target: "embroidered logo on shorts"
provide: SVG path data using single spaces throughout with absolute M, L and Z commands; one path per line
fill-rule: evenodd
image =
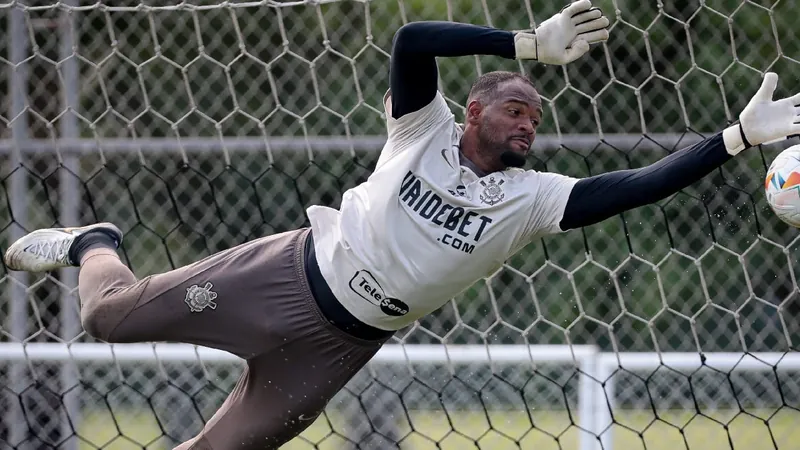
M 185 300 L 186 303 L 192 312 L 202 312 L 207 307 L 212 309 L 216 309 L 216 304 L 213 300 L 217 298 L 217 293 L 212 291 L 213 284 L 211 282 L 207 282 L 203 288 L 197 285 L 193 285 L 188 288 Z
M 480 196 L 481 201 L 491 206 L 502 201 L 505 195 L 501 187 L 505 181 L 503 180 L 496 182 L 494 177 L 490 177 L 488 183 L 482 180 L 479 183 L 485 187 L 483 192 Z

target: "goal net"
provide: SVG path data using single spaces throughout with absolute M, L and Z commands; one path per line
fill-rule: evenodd
M 435 313 L 398 332 L 386 348 L 331 402 L 324 414 L 286 449 L 685 449 L 796 448 L 800 437 L 800 364 L 797 359 L 800 255 L 798 231 L 779 222 L 764 203 L 763 180 L 767 164 L 789 143 L 746 151 L 705 179 L 656 204 L 639 208 L 589 227 L 536 241 Z M 381 98 L 388 88 L 389 54 L 394 31 L 411 20 L 451 20 L 514 30 L 529 29 L 561 9 L 562 2 L 435 0 L 332 0 L 233 2 L 130 0 L 111 2 L 25 0 L 0 3 L 0 206 L 0 252 L 24 232 L 43 227 L 113 221 L 127 234 L 120 254 L 139 277 L 172 269 L 256 237 L 306 226 L 305 208 L 312 204 L 338 206 L 343 191 L 369 176 L 386 136 Z M 709 136 L 734 121 L 769 69 L 781 75 L 777 96 L 796 92 L 800 57 L 793 1 L 687 0 L 669 1 L 597 0 L 612 21 L 610 41 L 569 66 L 557 67 L 484 56 L 439 59 L 440 88 L 459 121 L 471 82 L 478 74 L 500 69 L 528 73 L 544 99 L 544 116 L 527 168 L 582 177 L 613 170 L 641 167 Z M 0 287 L 0 449 L 165 449 L 194 436 L 225 398 L 241 372 L 243 362 L 223 353 L 172 343 L 111 345 L 89 338 L 80 327 L 75 269 L 37 276 L 1 270 Z

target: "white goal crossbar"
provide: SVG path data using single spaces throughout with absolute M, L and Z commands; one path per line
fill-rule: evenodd
M 775 352 L 763 353 L 710 353 L 706 354 L 673 352 L 661 353 L 645 352 L 641 353 L 625 352 L 615 353 L 601 352 L 595 346 L 534 345 L 401 345 L 385 345 L 369 364 L 430 364 L 453 365 L 481 363 L 493 366 L 524 365 L 538 366 L 552 364 L 573 365 L 585 375 L 580 378 L 578 392 L 578 426 L 587 432 L 581 433 L 579 450 L 607 449 L 613 450 L 611 410 L 614 402 L 613 372 L 620 369 L 635 371 L 654 370 L 663 365 L 682 372 L 692 372 L 704 367 L 726 372 L 733 370 L 746 371 L 800 370 L 800 354 Z M 206 364 L 241 362 L 238 357 L 224 351 L 184 344 L 154 343 L 150 344 L 56 343 L 0 343 L 0 362 L 144 362 L 148 361 L 177 362 L 201 361 Z

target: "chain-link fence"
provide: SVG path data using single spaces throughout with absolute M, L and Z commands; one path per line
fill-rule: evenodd
M 530 29 L 563 7 L 561 2 L 434 0 L 199 2 L 142 1 L 92 2 L 0 2 L 0 162 L 0 250 L 24 232 L 43 227 L 113 221 L 126 233 L 122 257 L 139 277 L 174 268 L 255 237 L 307 225 L 304 209 L 311 204 L 338 205 L 342 192 L 367 178 L 386 136 L 381 98 L 387 89 L 392 35 L 404 23 L 417 20 L 452 20 L 516 30 Z M 702 181 L 657 204 L 639 208 L 596 225 L 534 242 L 508 261 L 505 267 L 394 338 L 399 344 L 591 344 L 607 352 L 790 352 L 797 344 L 799 232 L 783 224 L 768 210 L 762 190 L 765 168 L 783 146 L 748 150 Z M 793 1 L 601 1 L 595 2 L 612 20 L 610 41 L 568 67 L 553 67 L 486 56 L 439 59 L 440 86 L 457 118 L 462 118 L 467 91 L 476 75 L 498 69 L 528 73 L 543 97 L 545 114 L 527 168 L 579 176 L 643 166 L 720 130 L 738 115 L 769 69 L 781 75 L 777 95 L 784 96 L 800 89 L 800 50 L 794 24 L 798 4 Z M 579 373 L 574 367 L 519 369 L 512 376 L 472 365 L 467 372 L 452 374 L 444 368 L 360 375 L 324 417 L 349 417 L 347 431 L 337 427 L 313 442 L 326 449 L 345 443 L 380 449 L 399 439 L 409 448 L 445 446 L 573 448 L 576 430 L 571 387 Z M 163 362 L 156 366 L 119 367 L 112 364 L 28 364 L 0 365 L 3 396 L 0 448 L 59 448 L 59 444 L 88 448 L 160 448 L 193 435 L 223 399 L 239 372 L 237 367 L 212 368 Z M 613 419 L 619 446 L 728 448 L 728 442 L 791 448 L 800 436 L 790 426 L 800 394 L 795 373 L 776 370 L 759 373 L 704 372 L 691 375 L 662 366 L 654 371 L 616 371 L 614 403 L 627 412 Z M 75 272 L 69 270 L 40 277 L 3 271 L 0 275 L 0 342 L 93 342 L 80 330 Z M 514 437 L 481 443 L 483 418 L 492 433 Z M 435 414 L 451 395 L 462 414 Z M 517 412 L 492 421 L 477 411 Z M 374 425 L 377 415 L 392 426 Z

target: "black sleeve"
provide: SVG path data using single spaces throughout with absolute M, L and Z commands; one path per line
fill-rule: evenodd
M 721 132 L 712 137 L 674 153 L 650 165 L 643 168 L 611 172 L 579 180 L 571 191 L 560 226 L 562 230 L 572 229 L 594 224 L 631 209 L 656 202 L 673 194 L 699 180 L 732 158 L 727 152 Z
M 392 117 L 397 119 L 408 113 L 417 111 L 432 101 L 437 91 L 438 73 L 435 58 L 439 56 L 446 57 L 473 55 L 496 55 L 511 59 L 515 58 L 514 37 L 512 32 L 481 26 L 450 22 L 427 21 L 408 23 L 400 28 L 394 36 L 391 57 L 390 78 L 392 101 Z

